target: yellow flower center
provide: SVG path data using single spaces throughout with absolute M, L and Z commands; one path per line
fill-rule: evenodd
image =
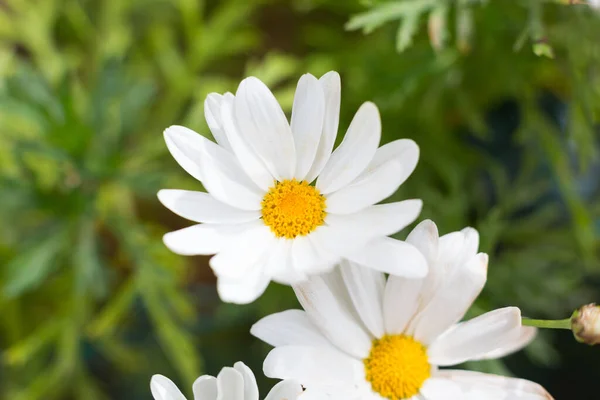
M 369 356 L 363 360 L 366 372 L 366 378 L 371 384 L 372 389 L 383 397 L 392 400 L 406 399 L 418 394 L 423 384 L 430 376 L 430 367 L 425 347 L 411 337 L 403 335 L 386 335 L 379 339 L 374 339 Z
M 293 179 L 277 182 L 269 190 L 262 200 L 262 218 L 265 224 L 270 227 L 274 234 L 278 237 L 283 237 L 292 239 L 300 235 L 306 235 L 311 232 L 319 226 L 323 224 L 325 216 L 325 198 L 314 186 L 310 186 L 306 181 L 299 181 Z

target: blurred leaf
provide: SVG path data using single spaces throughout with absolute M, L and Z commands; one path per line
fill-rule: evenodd
M 25 292 L 33 289 L 40 285 L 49 274 L 57 268 L 58 256 L 64 244 L 65 234 L 65 230 L 60 228 L 30 246 L 24 251 L 8 262 L 5 268 L 5 278 L 6 282 L 3 288 L 3 295 L 10 298 L 18 296 Z

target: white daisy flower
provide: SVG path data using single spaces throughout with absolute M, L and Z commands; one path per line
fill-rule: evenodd
M 194 382 L 192 389 L 195 400 L 258 400 L 259 394 L 255 377 L 251 369 L 241 362 L 236 362 L 233 367 L 226 367 L 222 369 L 216 378 L 209 375 L 203 375 Z M 151 378 L 150 387 L 154 400 L 186 400 L 186 398 L 172 381 L 163 375 L 155 375 Z M 265 400 L 296 400 L 303 392 L 302 386 L 298 383 L 287 379 L 276 384 L 265 398 Z
M 307 394 L 313 390 L 328 393 L 332 399 L 449 400 L 533 400 L 552 399 L 540 385 L 528 381 L 467 371 L 437 369 L 473 360 L 498 358 L 520 349 L 532 340 L 536 329 L 522 326 L 519 308 L 509 307 L 495 310 L 465 322 L 459 322 L 485 285 L 488 256 L 477 252 L 479 238 L 476 230 L 469 228 L 438 238 L 437 226 L 429 220 L 417 226 L 406 239 L 423 253 L 429 264 L 429 275 L 423 279 L 407 279 L 391 275 L 386 281 L 385 275 L 344 260 L 345 267 L 293 286 L 304 311 L 289 310 L 265 317 L 252 327 L 251 333 L 274 347 L 264 362 L 265 375 L 282 379 L 295 379 L 305 386 Z
M 270 90 L 255 77 L 244 79 L 235 94 L 210 94 L 205 101 L 206 118 L 217 144 L 182 126 L 172 126 L 163 133 L 170 152 L 180 165 L 203 184 L 208 193 L 179 190 L 161 190 L 157 196 L 165 206 L 177 214 L 200 224 L 165 234 L 164 243 L 174 252 L 184 255 L 215 255 L 209 262 L 218 279 L 217 290 L 224 301 L 247 304 L 260 296 L 271 280 L 286 284 L 297 283 L 312 275 L 331 270 L 343 257 L 377 270 L 412 277 L 422 277 L 426 272 L 426 261 L 412 245 L 386 237 L 404 228 L 417 218 L 422 204 L 420 200 L 408 200 L 389 204 L 375 205 L 395 192 L 414 170 L 419 156 L 418 146 L 411 140 L 400 139 L 378 148 L 381 135 L 381 123 L 377 107 L 368 101 L 359 108 L 341 144 L 332 152 L 338 128 L 340 101 L 340 78 L 336 72 L 329 72 L 319 79 L 307 73 L 298 82 L 290 124 Z M 389 261 L 402 259 L 413 260 L 410 264 Z

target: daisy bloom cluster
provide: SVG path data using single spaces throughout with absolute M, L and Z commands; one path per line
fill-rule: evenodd
M 341 268 L 292 286 L 304 310 L 289 310 L 265 317 L 252 327 L 251 333 L 274 347 L 263 364 L 266 376 L 282 379 L 295 379 L 302 383 L 307 393 L 321 393 L 331 399 L 448 400 L 545 400 L 553 398 L 540 386 L 530 381 L 461 370 L 441 369 L 468 361 L 499 358 L 522 348 L 532 340 L 536 332 L 535 328 L 522 326 L 519 308 L 509 307 L 495 310 L 465 322 L 459 322 L 481 291 L 486 281 L 488 255 L 478 252 L 478 232 L 470 228 L 438 237 L 437 227 L 430 221 L 424 221 L 411 232 L 406 241 L 419 249 L 429 265 L 429 274 L 423 279 L 412 279 L 391 275 L 387 278 L 380 272 L 365 268 L 345 259 Z
M 236 362 L 233 367 L 226 367 L 222 369 L 216 378 L 209 375 L 203 375 L 194 382 L 192 388 L 194 400 L 259 400 L 259 393 L 255 377 L 251 369 L 241 362 Z M 186 398 L 172 381 L 163 375 L 154 375 L 151 379 L 150 387 L 154 400 L 186 400 Z M 265 400 L 296 400 L 303 392 L 302 386 L 296 382 L 287 380 L 277 383 L 265 398 Z
M 381 124 L 377 106 L 367 101 L 357 111 L 340 145 L 333 151 L 338 129 L 341 90 L 339 74 L 330 72 L 318 79 L 307 73 L 298 82 L 289 123 L 273 94 L 259 79 L 252 77 L 242 80 L 235 94 L 210 94 L 205 101 L 205 116 L 216 143 L 183 126 L 172 126 L 163 133 L 168 149 L 182 168 L 202 183 L 207 192 L 162 189 L 158 194 L 160 201 L 173 212 L 199 224 L 165 234 L 163 243 L 174 252 L 183 255 L 213 255 L 209 264 L 218 278 L 217 289 L 222 300 L 234 303 L 250 303 L 261 295 L 271 280 L 286 284 L 300 283 L 315 275 L 329 271 L 342 260 L 346 259 L 377 271 L 412 277 L 423 277 L 426 273 L 427 263 L 414 246 L 388 237 L 415 221 L 421 209 L 421 200 L 413 200 L 375 205 L 393 194 L 415 169 L 419 155 L 418 147 L 412 140 L 402 139 L 380 146 Z

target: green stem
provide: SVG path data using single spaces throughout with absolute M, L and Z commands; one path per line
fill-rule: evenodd
M 566 329 L 571 330 L 571 319 L 569 318 L 561 320 L 542 320 L 538 319 L 522 318 L 522 325 L 527 326 L 531 326 L 540 328 L 553 329 Z

